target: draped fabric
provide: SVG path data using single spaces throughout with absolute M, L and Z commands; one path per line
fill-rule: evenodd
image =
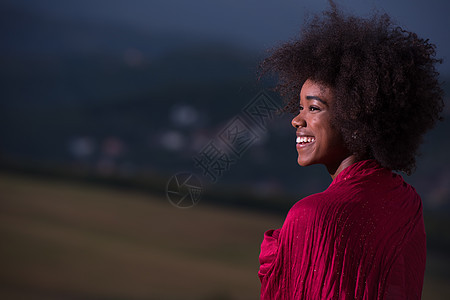
M 426 240 L 422 212 L 422 202 L 414 188 L 406 183 L 401 176 L 383 168 L 375 160 L 367 160 L 353 164 L 342 171 L 324 192 L 309 196 L 297 202 L 289 211 L 281 229 L 265 231 L 261 247 L 259 276 L 261 283 L 261 299 L 420 299 L 422 290 L 426 255 Z

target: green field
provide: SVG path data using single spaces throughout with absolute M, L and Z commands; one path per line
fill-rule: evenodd
M 1 246 L 0 299 L 223 299 L 259 299 L 258 256 L 263 233 L 266 229 L 282 226 L 283 216 L 209 206 L 206 198 L 192 209 L 176 209 L 168 201 L 142 193 L 76 183 L 48 180 L 16 175 L 0 174 L 0 222 Z M 449 259 L 447 255 L 429 255 L 423 299 L 450 299 L 448 272 L 440 274 L 449 268 Z

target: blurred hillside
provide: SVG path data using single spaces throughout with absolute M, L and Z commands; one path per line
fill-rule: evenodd
M 71 19 L 67 20 L 45 17 L 23 9 L 2 5 L 0 11 L 0 85 L 1 89 L 0 110 L 0 152 L 3 168 L 25 170 L 29 167 L 35 170 L 40 168 L 48 173 L 57 172 L 93 177 L 116 178 L 131 181 L 135 178 L 165 181 L 177 171 L 189 171 L 200 175 L 202 171 L 194 166 L 193 158 L 262 90 L 267 90 L 267 82 L 257 82 L 257 66 L 264 53 L 252 53 L 233 45 L 180 34 L 162 34 L 156 29 L 150 33 L 114 24 Z M 289 115 L 273 120 L 264 131 L 258 132 L 258 140 L 217 182 L 216 187 L 239 192 L 243 190 L 258 195 L 283 195 L 296 198 L 325 189 L 330 180 L 321 167 L 299 168 L 295 162 L 294 131 L 291 127 Z M 406 180 L 412 183 L 423 197 L 427 209 L 450 209 L 450 174 L 448 170 L 450 145 L 448 138 L 450 123 L 445 120 L 427 138 L 416 173 Z M 280 99 L 271 94 L 273 100 L 281 103 Z

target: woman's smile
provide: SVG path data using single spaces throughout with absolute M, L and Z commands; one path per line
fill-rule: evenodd
M 315 141 L 315 137 L 311 136 L 297 136 L 296 143 L 298 144 L 296 145 L 297 149 L 299 149 L 304 148 L 313 145 Z

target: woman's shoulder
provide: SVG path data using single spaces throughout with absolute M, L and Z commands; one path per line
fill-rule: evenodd
M 310 195 L 298 201 L 293 205 L 289 211 L 286 219 L 293 218 L 300 218 L 313 217 L 318 214 L 322 213 L 326 210 L 336 208 L 336 196 L 334 192 L 326 190 L 326 191 Z
M 421 211 L 421 201 L 420 197 L 415 190 L 402 179 L 400 175 L 389 172 L 376 172 L 376 173 L 344 179 L 332 185 L 325 191 L 308 196 L 295 203 L 288 212 L 285 223 L 287 224 L 292 223 L 314 224 L 318 226 L 332 222 L 341 224 L 344 219 L 348 223 L 358 222 L 363 218 L 372 220 L 381 223 L 386 222 L 395 215 L 398 218 L 411 219 L 419 211 Z

